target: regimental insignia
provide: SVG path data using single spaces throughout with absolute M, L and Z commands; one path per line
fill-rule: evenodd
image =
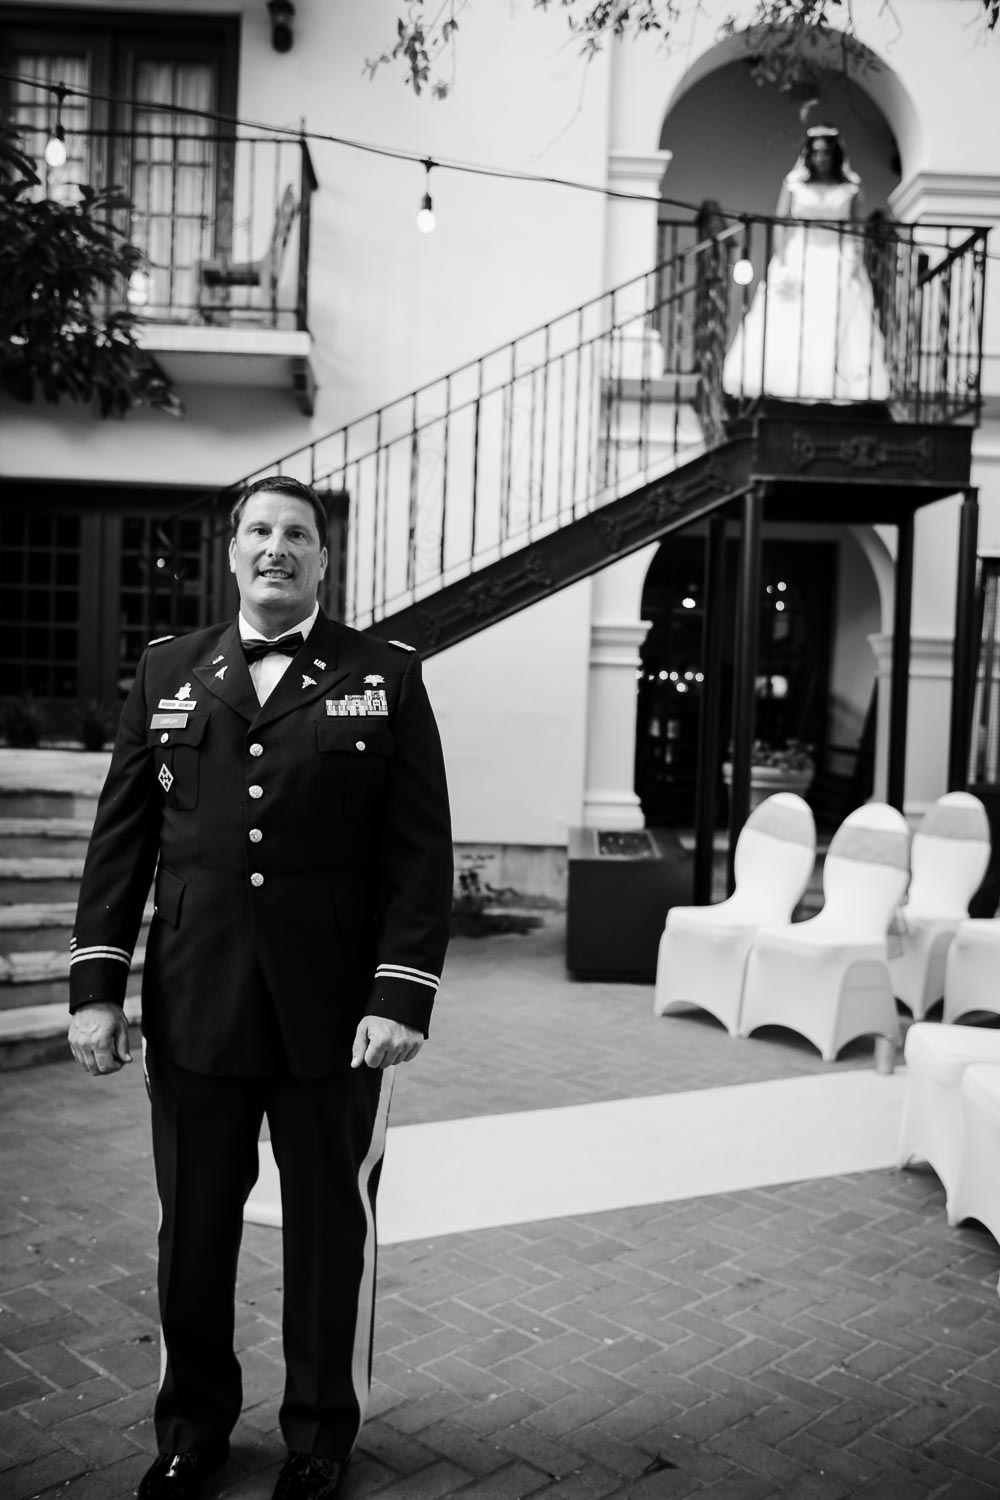
M 365 684 L 374 687 L 378 687 L 384 684 L 385 678 L 378 674 L 369 674 L 364 679 Z
M 326 670 L 326 661 L 319 659 L 315 659 L 313 665 L 321 670 Z
M 219 671 L 215 673 L 215 677 L 220 680 L 223 680 L 228 669 L 228 664 L 221 667 Z
M 302 688 L 304 689 L 310 686 L 316 685 L 316 680 L 306 674 L 303 674 L 302 679 Z
M 384 716 L 388 714 L 387 696 L 384 691 L 370 689 L 363 694 L 349 695 L 337 700 L 325 700 L 327 716 Z
M 189 699 L 191 686 L 190 682 L 185 682 L 177 691 L 175 695 L 177 700 L 182 701 Z
M 169 793 L 175 778 L 165 763 L 162 765 L 158 774 L 157 779 L 165 792 Z
M 215 665 L 224 660 L 224 655 L 220 654 L 220 655 L 213 659 L 211 665 Z

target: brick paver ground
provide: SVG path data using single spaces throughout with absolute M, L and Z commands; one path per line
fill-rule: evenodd
M 941 1187 L 930 1172 L 875 1172 L 389 1246 L 381 1257 L 373 1408 L 343 1497 L 567 1497 L 881 1497 L 1000 1496 L 1000 1250 L 981 1228 L 946 1226 Z M 40 1067 L 0 1079 L 0 1496 L 114 1500 L 132 1494 L 153 1450 L 150 1410 L 158 1369 L 153 1243 L 156 1219 L 144 1094 L 138 1068 L 99 1084 L 66 1063 Z M 647 987 L 569 984 L 562 975 L 560 926 L 552 920 L 540 934 L 455 943 L 432 1045 L 400 1078 L 393 1110 L 396 1123 L 574 1103 L 870 1065 L 870 1044 L 860 1043 L 832 1066 L 787 1033 L 735 1042 L 704 1017 L 652 1018 Z M 281 1387 L 279 1233 L 252 1225 L 245 1235 L 237 1319 L 247 1395 L 231 1461 L 206 1494 L 266 1500 L 283 1453 L 274 1420 Z M 664 1150 L 693 1150 L 690 1141 L 664 1141 Z

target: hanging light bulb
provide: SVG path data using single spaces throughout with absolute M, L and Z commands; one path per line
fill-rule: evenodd
M 738 285 L 742 286 L 749 285 L 754 278 L 754 270 L 752 262 L 745 257 L 736 261 L 733 267 L 732 274 L 733 281 Z
M 65 142 L 65 130 L 61 121 L 61 110 L 67 90 L 63 84 L 55 86 L 54 92 L 56 101 L 56 121 L 51 135 L 44 149 L 44 158 L 48 166 L 52 168 L 60 168 L 65 165 L 67 154 Z
M 436 223 L 429 187 L 430 172 L 434 162 L 430 159 L 424 159 L 424 164 L 427 175 L 424 194 L 422 198 L 420 209 L 416 217 L 416 226 L 421 233 L 428 234 L 434 230 Z
M 59 168 L 65 165 L 67 154 L 65 143 L 65 131 L 61 123 L 57 123 L 44 149 L 44 158 L 48 166 L 52 168 Z

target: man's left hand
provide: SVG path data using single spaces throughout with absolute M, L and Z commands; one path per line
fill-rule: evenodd
M 356 1032 L 352 1053 L 351 1068 L 358 1068 L 364 1064 L 371 1068 L 380 1069 L 410 1060 L 416 1056 L 423 1044 L 423 1035 L 418 1031 L 401 1023 L 380 1016 L 368 1015 L 361 1020 Z

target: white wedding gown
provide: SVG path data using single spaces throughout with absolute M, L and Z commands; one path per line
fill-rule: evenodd
M 852 223 L 857 181 L 820 183 L 791 176 L 784 181 L 790 195 L 789 217 L 802 222 L 786 227 L 783 248 L 774 256 L 724 361 L 723 384 L 727 393 L 748 396 L 766 395 L 817 401 L 885 400 L 889 392 L 883 340 L 875 314 L 871 285 L 863 265 L 863 245 L 859 235 L 839 232 L 836 225 Z

